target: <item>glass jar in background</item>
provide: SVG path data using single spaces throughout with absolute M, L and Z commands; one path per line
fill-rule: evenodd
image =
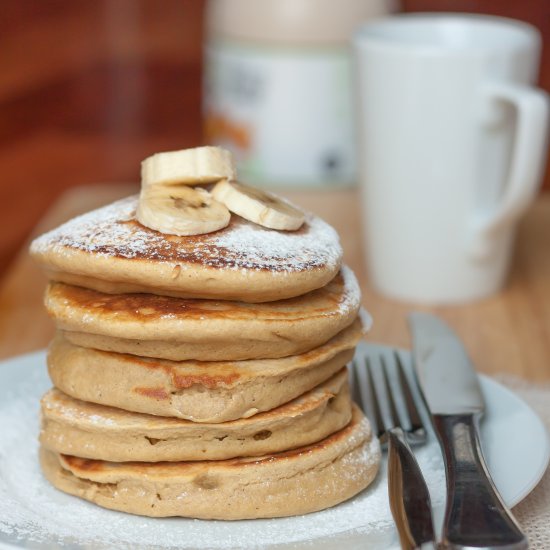
M 206 16 L 205 74 L 203 104 L 206 142 L 229 148 L 236 156 L 240 179 L 260 186 L 306 188 L 332 188 L 353 185 L 356 180 L 354 117 L 352 106 L 350 38 L 355 28 L 363 21 L 395 11 L 395 0 L 234 0 L 208 0 Z

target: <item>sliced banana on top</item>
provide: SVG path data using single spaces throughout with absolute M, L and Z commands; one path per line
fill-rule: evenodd
M 298 230 L 304 222 L 304 213 L 280 198 L 270 193 L 233 181 L 222 180 L 212 189 L 212 194 L 215 199 L 222 203 L 231 211 L 248 220 L 268 228 L 280 230 Z
M 179 184 L 194 185 L 214 183 L 223 179 L 236 179 L 236 171 L 231 153 L 224 149 L 212 146 L 205 146 L 196 148 L 170 152 L 158 153 L 147 158 L 143 161 L 141 167 L 142 187 L 157 185 L 170 185 Z
M 213 198 L 206 189 L 183 186 L 154 187 L 142 188 L 136 215 L 137 220 L 145 226 L 163 233 L 181 236 L 197 235 L 216 231 L 227 226 L 230 220 L 230 212 L 225 206 Z

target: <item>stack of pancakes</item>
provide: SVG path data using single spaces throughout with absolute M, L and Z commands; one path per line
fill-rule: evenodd
M 75 219 L 33 241 L 31 252 L 50 277 L 45 303 L 58 328 L 49 350 L 48 367 L 54 387 L 42 399 L 41 463 L 46 476 L 55 487 L 106 507 L 143 515 L 230 519 L 285 516 L 310 512 L 334 505 L 362 491 L 376 475 L 380 458 L 379 447 L 364 416 L 350 400 L 346 367 L 366 327 L 360 314 L 360 293 L 354 274 L 341 263 L 342 252 L 336 232 L 323 221 L 309 214 L 300 230 L 290 232 L 265 229 L 234 215 L 227 228 L 210 234 L 182 237 L 163 234 L 140 225 L 135 218 L 137 198 L 133 196 Z

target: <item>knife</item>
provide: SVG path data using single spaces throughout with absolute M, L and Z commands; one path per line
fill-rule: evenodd
M 478 427 L 485 408 L 483 396 L 475 370 L 462 344 L 450 328 L 435 316 L 423 313 L 414 313 L 409 315 L 409 322 L 412 333 L 414 365 L 421 390 L 432 417 L 433 425 L 443 452 L 447 482 L 447 498 L 441 542 L 448 548 L 463 549 L 472 548 L 517 550 L 528 548 L 528 543 L 519 526 L 499 494 L 491 478 L 481 450 Z

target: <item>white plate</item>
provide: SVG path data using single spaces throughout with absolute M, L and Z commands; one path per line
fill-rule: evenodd
M 393 548 L 396 540 L 386 496 L 384 466 L 373 485 L 354 499 L 331 509 L 305 516 L 278 519 L 231 522 L 179 519 L 151 519 L 105 510 L 84 501 L 56 491 L 42 478 L 37 464 L 38 406 L 39 398 L 50 385 L 46 372 L 44 351 L 0 362 L 0 474 L 0 548 L 26 547 L 43 549 L 60 547 L 96 550 L 104 548 L 312 548 Z M 487 404 L 487 412 L 482 427 L 482 441 L 493 477 L 507 504 L 514 505 L 527 495 L 540 480 L 548 463 L 550 448 L 546 431 L 541 421 L 529 407 L 511 392 L 495 382 L 482 377 L 482 385 Z M 432 435 L 429 443 L 416 452 L 431 491 L 436 519 L 441 518 L 444 498 L 444 478 L 439 448 Z

